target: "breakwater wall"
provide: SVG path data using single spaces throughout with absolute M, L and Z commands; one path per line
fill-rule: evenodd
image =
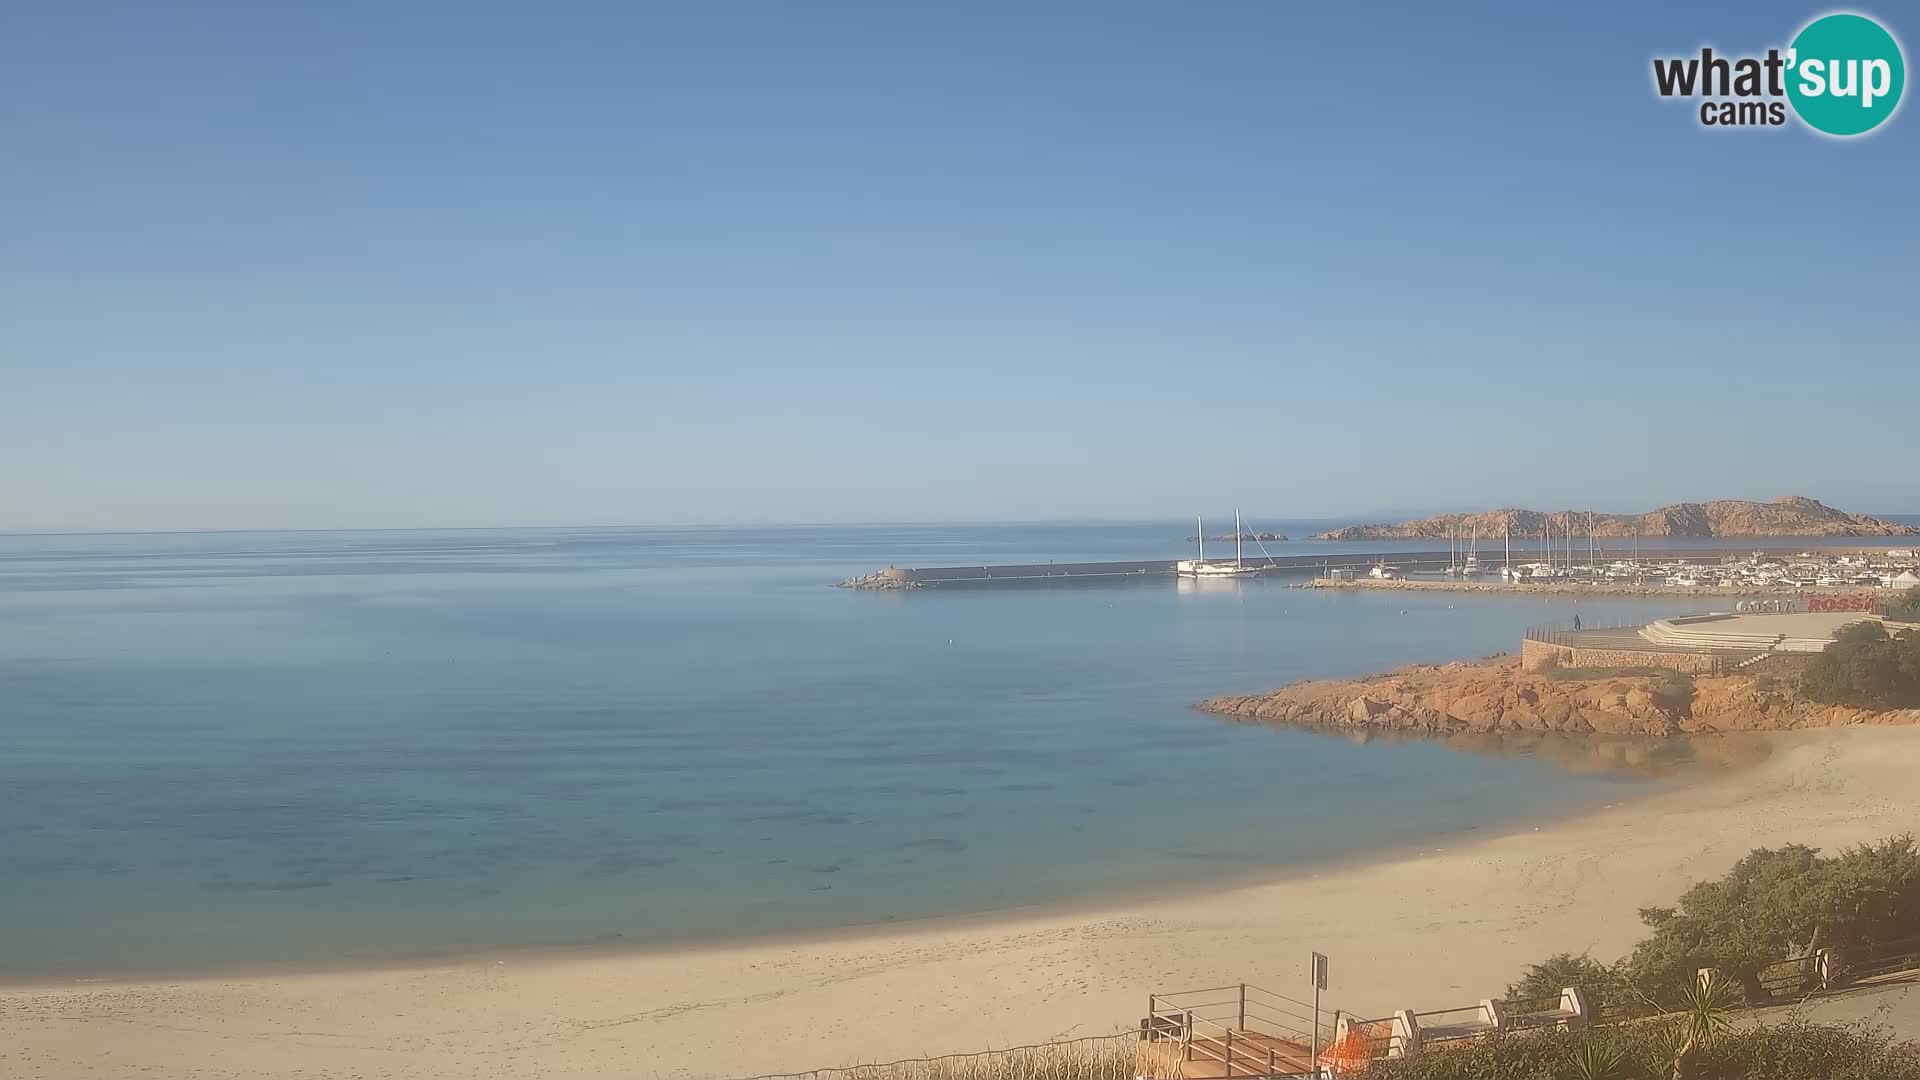
M 1075 584 L 1149 579 L 1174 576 L 1177 559 L 1127 561 L 1061 562 L 911 568 L 890 567 L 839 583 L 850 588 L 887 589 Z M 1460 561 L 1462 554 L 1441 549 L 1391 552 L 1363 552 L 1245 557 L 1244 562 L 1273 574 L 1323 577 L 1335 569 L 1365 570 L 1381 562 L 1408 572 L 1436 572 Z M 1728 557 L 1749 554 L 1752 547 L 1731 548 L 1642 549 L 1638 557 L 1644 562 L 1683 560 L 1715 564 Z M 1504 560 L 1482 555 L 1482 566 L 1491 571 Z M 1515 551 L 1515 563 L 1532 559 L 1535 553 Z

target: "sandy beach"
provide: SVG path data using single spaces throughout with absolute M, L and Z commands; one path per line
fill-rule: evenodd
M 1913 829 L 1920 820 L 1920 728 L 1864 728 L 1778 734 L 1771 758 L 1751 769 L 1545 826 L 1516 821 L 1510 834 L 1252 885 L 1103 908 L 950 921 L 822 938 L 649 953 L 517 954 L 412 968 L 168 981 L 54 983 L 0 988 L 0 1077 L 159 1076 L 730 1076 L 960 1051 L 1113 1031 L 1136 1023 L 1147 994 L 1248 980 L 1285 993 L 1303 990 L 1309 949 L 1332 956 L 1327 1006 L 1367 1012 L 1462 1005 L 1496 993 L 1526 963 L 1563 949 L 1613 959 L 1639 937 L 1635 908 L 1670 901 L 1690 882 L 1722 871 L 1753 846 L 1801 842 L 1829 848 Z

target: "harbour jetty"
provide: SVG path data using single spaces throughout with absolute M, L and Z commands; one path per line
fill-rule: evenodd
M 1628 595 L 1678 595 L 1679 585 L 1624 586 L 1590 582 L 1530 580 L 1519 584 L 1453 579 L 1442 581 L 1366 578 L 1371 567 L 1388 566 L 1405 573 L 1443 572 L 1462 563 L 1461 551 L 1438 548 L 1389 551 L 1246 556 L 1243 563 L 1269 574 L 1303 578 L 1316 583 L 1354 585 L 1360 577 L 1369 586 L 1471 589 L 1565 589 L 1584 593 L 1618 588 Z M 1176 577 L 1179 559 L 1084 561 L 909 568 L 893 566 L 838 582 L 845 588 L 887 590 L 966 587 L 995 587 L 1141 581 Z M 1753 555 L 1753 546 L 1736 547 L 1642 548 L 1635 552 L 1635 563 L 1687 563 L 1705 565 Z M 1750 593 L 1712 586 L 1705 591 L 1712 595 L 1796 595 L 1805 591 L 1769 589 Z M 1814 548 L 1812 553 L 1822 556 L 1844 550 Z M 1516 560 L 1522 555 L 1517 546 L 1512 554 Z
M 1064 562 L 911 568 L 891 567 L 840 582 L 841 587 L 868 589 L 906 589 L 936 587 L 1005 586 L 1170 578 L 1176 576 L 1178 559 L 1124 561 Z M 1310 576 L 1342 568 L 1363 570 L 1385 559 L 1409 569 L 1444 569 L 1453 557 L 1445 550 L 1386 554 L 1368 553 L 1244 557 L 1244 563 L 1265 571 Z

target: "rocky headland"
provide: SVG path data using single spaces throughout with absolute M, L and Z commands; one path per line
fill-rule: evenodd
M 1393 733 L 1437 738 L 1552 735 L 1667 736 L 1879 724 L 1920 724 L 1920 710 L 1877 711 L 1817 703 L 1800 695 L 1795 677 L 1774 675 L 1682 676 L 1665 671 L 1628 674 L 1523 673 L 1518 656 L 1502 655 L 1480 661 L 1411 666 L 1365 678 L 1303 680 L 1263 694 L 1216 696 L 1196 704 L 1198 709 L 1240 720 L 1339 733 Z
M 1480 513 L 1444 514 L 1393 524 L 1358 525 L 1316 534 L 1314 539 L 1346 541 L 1368 540 L 1469 538 L 1536 537 L 1550 526 L 1554 536 L 1724 538 L 1777 537 L 1883 537 L 1920 536 L 1920 527 L 1847 513 L 1802 496 L 1787 496 L 1768 502 L 1733 500 L 1674 504 L 1641 514 L 1604 514 L 1573 510 L 1549 512 L 1520 509 L 1498 509 Z

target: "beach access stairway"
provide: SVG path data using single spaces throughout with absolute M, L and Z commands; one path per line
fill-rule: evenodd
M 1331 1031 L 1322 1029 L 1313 1040 L 1318 1065 L 1343 1074 L 1360 1071 L 1371 1061 L 1463 1049 L 1493 1034 L 1657 1021 L 1663 1014 L 1628 998 L 1597 1005 L 1582 988 L 1570 987 L 1540 999 L 1483 999 L 1478 1004 L 1431 1010 L 1406 1009 L 1369 1019 L 1336 1012 Z M 1762 1009 L 1897 984 L 1920 983 L 1920 936 L 1847 949 L 1826 949 L 1761 968 L 1756 979 L 1763 995 L 1735 1008 Z M 1152 1032 L 1169 1048 L 1216 1062 L 1211 1068 L 1220 1069 L 1219 1026 L 1202 1028 L 1187 1021 L 1179 1010 L 1164 1008 L 1143 1021 L 1139 1076 L 1153 1080 L 1172 1080 L 1183 1077 L 1253 1077 L 1299 1075 L 1257 1070 L 1259 1050 L 1252 1033 L 1234 1033 L 1248 1050 L 1223 1056 L 1236 1064 L 1235 1071 L 1177 1072 L 1187 1059 L 1172 1051 L 1149 1056 Z M 1202 1030 L 1212 1038 L 1198 1053 L 1191 1050 Z M 1710 968 L 1697 972 L 1702 981 L 1723 978 Z M 1157 1004 L 1177 1000 L 1177 994 L 1154 997 Z M 1276 1068 L 1297 1059 L 1276 1057 Z
M 1423 1012 L 1408 1011 L 1378 1020 L 1358 1020 L 1245 983 L 1196 991 L 1150 995 L 1148 1015 L 1141 1020 L 1135 1074 L 1145 1080 L 1271 1080 L 1314 1075 L 1313 1063 L 1336 1067 L 1369 1060 L 1481 1037 L 1491 1032 L 1583 1025 L 1591 1011 L 1579 990 L 1565 990 L 1559 996 L 1538 1001 L 1485 1000 L 1474 1006 Z
M 1246 983 L 1194 991 L 1150 995 L 1148 1015 L 1141 1020 L 1136 1075 L 1153 1080 L 1271 1080 L 1312 1075 L 1315 1047 L 1331 1044 L 1333 1026 L 1314 1020 L 1315 1006 Z

